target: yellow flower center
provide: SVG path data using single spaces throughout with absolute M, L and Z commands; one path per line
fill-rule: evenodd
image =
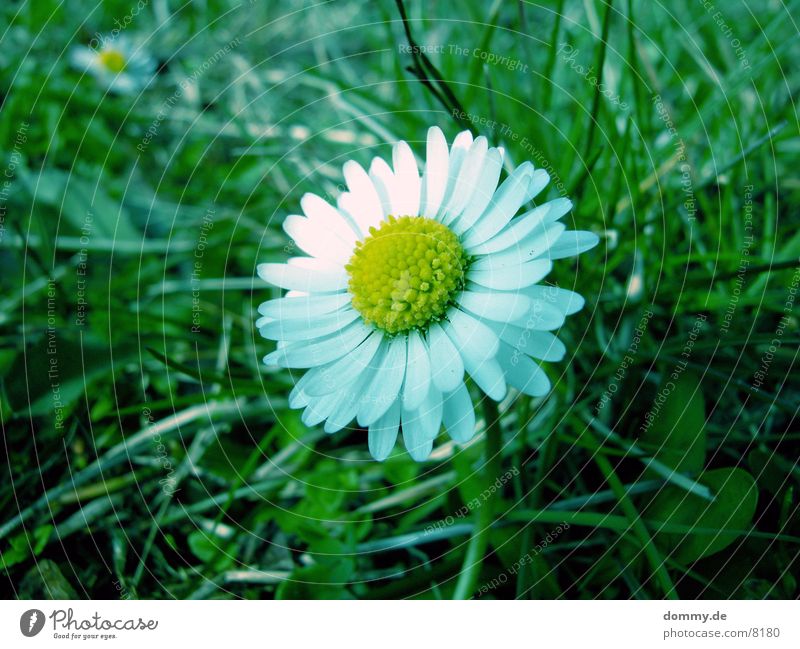
M 432 322 L 440 320 L 454 301 L 456 294 L 463 288 L 468 259 L 457 237 L 449 228 L 429 218 L 407 216 L 397 217 L 390 216 L 377 228 L 371 228 L 369 236 L 357 243 L 355 251 L 346 268 L 350 277 L 349 286 L 353 304 L 367 324 L 373 325 L 390 334 L 395 334 L 414 329 L 424 329 Z
M 99 53 L 100 64 L 110 71 L 116 73 L 122 72 L 126 66 L 126 60 L 124 55 L 118 50 L 108 49 Z

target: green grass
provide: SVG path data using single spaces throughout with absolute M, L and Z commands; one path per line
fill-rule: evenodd
M 112 29 L 136 3 L 43 1 L 5 3 L 0 10 L 0 216 L 0 419 L 3 435 L 0 493 L 0 583 L 5 597 L 160 598 L 453 598 L 796 598 L 800 543 L 797 403 L 800 120 L 797 111 L 800 3 L 675 1 L 664 7 L 633 2 L 464 3 L 396 3 L 151 2 L 124 30 L 142 39 L 161 67 L 142 94 L 112 95 L 68 65 L 68 48 Z M 462 449 L 441 436 L 431 460 L 417 465 L 399 447 L 383 465 L 369 460 L 363 429 L 328 435 L 305 427 L 286 404 L 293 376 L 260 364 L 272 347 L 253 330 L 257 305 L 276 293 L 254 278 L 256 263 L 283 260 L 293 251 L 279 224 L 308 190 L 332 198 L 342 189 L 341 166 L 350 157 L 366 163 L 402 137 L 421 152 L 426 128 L 441 125 L 450 140 L 465 124 L 505 147 L 512 165 L 530 159 L 553 175 L 547 199 L 567 193 L 575 203 L 569 224 L 601 235 L 601 245 L 576 261 L 559 261 L 551 280 L 586 295 L 588 305 L 558 333 L 571 350 L 564 362 L 546 366 L 555 388 L 547 400 L 512 397 L 501 403 L 486 463 L 484 421 L 474 442 Z M 423 56 L 403 52 L 409 37 L 419 46 L 441 46 Z

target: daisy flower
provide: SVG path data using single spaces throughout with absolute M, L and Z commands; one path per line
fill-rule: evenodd
M 112 92 L 123 94 L 130 94 L 138 91 L 145 86 L 155 73 L 156 66 L 153 58 L 135 46 L 133 42 L 124 35 L 120 35 L 115 38 L 102 38 L 98 49 L 86 46 L 76 46 L 71 49 L 70 60 L 73 66 L 92 75 Z
M 312 193 L 301 198 L 303 215 L 287 216 L 283 229 L 307 256 L 294 257 L 286 263 L 263 263 L 256 268 L 261 279 L 288 292 L 283 297 L 260 304 L 257 326 L 262 337 L 277 341 L 277 349 L 263 359 L 269 365 L 307 370 L 290 393 L 289 406 L 304 409 L 302 419 L 308 427 L 322 423 L 329 434 L 355 423 L 368 430 L 368 446 L 373 457 L 381 461 L 391 453 L 399 432 L 412 459 L 426 460 L 442 426 L 457 443 L 467 442 L 475 431 L 475 416 L 466 376 L 490 399 L 501 401 L 510 387 L 530 396 L 544 396 L 551 385 L 539 362 L 562 360 L 566 348 L 552 332 L 585 303 L 576 292 L 541 284 L 556 259 L 578 255 L 598 244 L 598 237 L 590 232 L 568 230 L 560 220 L 573 206 L 563 197 L 516 214 L 547 186 L 549 174 L 527 162 L 518 167 L 499 185 L 504 152 L 464 130 L 449 147 L 441 130 L 435 126 L 428 130 L 426 160 L 422 175 L 410 146 L 402 140 L 393 146 L 391 165 L 376 156 L 367 171 L 352 159 L 342 169 L 348 187 L 334 206 Z

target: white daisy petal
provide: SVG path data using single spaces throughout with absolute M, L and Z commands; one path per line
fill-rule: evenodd
M 491 266 L 495 268 L 502 268 L 516 266 L 541 256 L 549 250 L 557 241 L 566 228 L 563 223 L 555 222 L 545 227 L 539 228 L 515 244 L 502 251 L 488 255 L 482 259 L 491 259 Z M 475 268 L 480 268 L 480 264 L 476 264 Z
M 310 396 L 305 393 L 305 387 L 312 379 L 317 371 L 323 369 L 321 368 L 314 368 L 306 372 L 296 383 L 289 396 L 288 403 L 289 407 L 293 409 L 304 408 L 310 401 Z
M 402 425 L 404 442 L 412 458 L 418 461 L 423 461 L 428 457 L 432 449 L 432 445 L 441 427 L 443 408 L 442 394 L 434 388 L 430 390 L 425 400 L 417 410 L 410 411 L 403 408 L 402 415 Z
M 448 314 L 449 321 L 442 327 L 458 350 L 462 358 L 465 369 L 485 393 L 495 400 L 501 400 L 505 394 L 506 388 L 501 369 L 498 363 L 493 358 L 500 346 L 499 338 L 486 325 L 456 309 L 452 309 Z
M 77 46 L 70 51 L 70 62 L 76 67 L 80 69 L 88 69 L 97 64 L 97 55 L 91 48 L 83 46 Z
M 357 224 L 359 229 L 367 235 L 372 223 L 369 212 L 358 196 L 355 195 L 350 192 L 344 192 L 337 198 L 337 208 L 343 213 L 349 215 L 352 220 Z
M 457 388 L 444 396 L 443 405 L 443 425 L 452 439 L 459 443 L 464 443 L 470 440 L 474 435 L 476 418 L 472 401 L 466 386 L 462 381 Z
M 430 387 L 431 377 L 431 366 L 429 354 L 426 344 L 419 333 L 412 330 L 408 335 L 407 344 L 407 363 L 403 395 L 403 409 L 408 410 L 416 410 L 427 396 Z
M 466 275 L 469 280 L 487 288 L 499 290 L 517 290 L 539 282 L 549 273 L 553 266 L 550 260 L 537 259 L 517 266 L 496 268 L 492 262 L 492 257 L 488 256 L 476 262 Z
M 278 287 L 308 292 L 329 292 L 336 291 L 346 288 L 348 283 L 348 276 L 344 269 L 334 270 L 315 270 L 297 265 L 274 263 L 262 263 L 257 266 L 258 275 L 265 281 Z
M 578 255 L 595 247 L 599 242 L 599 238 L 596 234 L 586 231 L 566 231 L 561 236 L 557 242 L 547 251 L 546 255 L 549 259 L 554 260 Z
M 486 325 L 475 318 L 456 308 L 451 308 L 447 314 L 448 321 L 443 324 L 443 328 L 462 355 L 465 349 L 471 349 L 474 356 L 483 359 L 492 358 L 497 351 L 500 342 L 495 333 Z
M 355 381 L 339 390 L 336 394 L 337 403 L 328 416 L 323 430 L 329 434 L 335 433 L 349 425 L 356 416 L 361 404 L 360 398 L 369 383 L 373 379 L 375 372 L 375 367 L 367 367 Z
M 488 142 L 484 136 L 478 136 L 472 143 L 462 164 L 451 195 L 444 209 L 441 220 L 445 224 L 451 224 L 460 216 L 475 190 L 482 173 L 488 149 Z M 459 230 L 454 231 L 460 234 Z
M 401 407 L 399 400 L 396 400 L 384 414 L 373 424 L 369 427 L 368 438 L 368 445 L 370 453 L 376 460 L 381 461 L 386 459 L 395 445 L 399 428 Z
M 289 319 L 304 318 L 313 318 L 337 310 L 350 303 L 351 297 L 346 291 L 328 295 L 311 295 L 303 297 L 286 297 L 270 300 L 259 305 L 258 312 L 263 316 L 274 318 L 285 318 Z
M 423 433 L 432 439 L 437 437 L 441 428 L 443 409 L 443 400 L 441 392 L 432 386 L 425 399 L 418 409 L 418 413 L 422 421 Z
M 384 217 L 382 204 L 378 193 L 372 181 L 366 171 L 357 162 L 350 160 L 344 164 L 343 169 L 345 179 L 350 192 L 346 203 L 348 211 L 358 222 L 362 232 L 367 233 L 370 228 L 379 226 Z
M 473 227 L 466 234 L 463 240 L 464 246 L 468 248 L 482 243 L 500 231 L 516 214 L 523 203 L 525 195 L 533 170 L 533 165 L 527 162 L 519 166 L 502 184 L 495 195 L 490 206 Z
M 334 232 L 338 238 L 345 242 L 351 249 L 355 246 L 355 242 L 364 236 L 357 224 L 349 215 L 345 215 L 336 208 L 320 197 L 311 193 L 307 193 L 301 199 L 301 206 L 305 214 L 311 222 Z
M 533 330 L 540 330 L 547 331 L 557 329 L 564 324 L 565 316 L 564 312 L 555 305 L 545 300 L 540 300 L 536 298 L 531 298 L 532 302 L 531 307 L 528 313 L 517 321 L 511 323 Z
M 425 169 L 422 181 L 420 214 L 427 218 L 436 218 L 446 189 L 448 180 L 449 158 L 448 146 L 443 133 L 438 127 L 431 127 L 428 131 Z
M 304 408 L 308 405 L 310 397 L 301 390 L 297 390 L 297 386 L 296 384 L 289 396 L 288 404 L 291 409 L 299 409 Z
M 110 81 L 110 89 L 116 92 L 124 94 L 131 94 L 139 89 L 139 83 L 132 77 L 124 73 L 117 73 Z
M 458 134 L 454 140 L 450 150 L 447 187 L 442 202 L 442 207 L 447 205 L 454 191 L 457 179 L 458 179 L 463 162 L 473 142 L 473 137 L 471 131 L 465 130 Z M 441 207 L 437 216 L 441 221 L 444 212 Z
M 458 351 L 450 339 L 438 324 L 432 324 L 428 332 L 428 339 L 433 383 L 441 392 L 449 392 L 462 382 L 464 371 L 463 361 Z
M 287 345 L 278 349 L 265 357 L 264 362 L 269 365 L 276 365 L 284 367 L 307 368 L 325 364 L 343 357 L 357 347 L 366 337 L 372 333 L 372 329 L 357 320 L 347 327 L 325 339 L 312 343 L 300 342 Z
M 512 220 L 509 226 L 485 242 L 468 248 L 471 255 L 482 255 L 500 252 L 516 244 L 535 231 L 542 231 L 548 224 L 558 219 L 550 218 L 553 211 L 553 204 L 557 201 L 553 201 L 540 206 Z
M 489 150 L 486 156 L 481 173 L 476 182 L 475 190 L 463 213 L 453 225 L 453 229 L 457 234 L 462 235 L 477 222 L 479 218 L 483 215 L 493 198 L 502 169 L 503 157 L 499 150 L 494 148 Z
M 404 141 L 399 141 L 393 148 L 393 160 L 395 179 L 399 202 L 396 206 L 395 216 L 418 216 L 420 208 L 420 195 L 421 187 L 419 173 L 416 160 L 410 146 Z
M 351 392 L 345 391 L 338 393 L 338 401 L 334 407 L 327 416 L 323 428 L 325 433 L 330 434 L 338 432 L 349 425 L 355 417 L 358 409 L 358 401 L 351 398 Z
M 517 320 L 527 313 L 531 307 L 531 299 L 521 293 L 488 292 L 473 290 L 465 290 L 459 296 L 457 301 L 460 306 L 479 317 L 500 322 L 508 322 Z
M 549 174 L 543 169 L 537 169 L 532 176 L 525 195 L 524 203 L 530 202 L 532 200 L 546 187 L 549 182 L 550 178 Z
M 573 291 L 549 285 L 534 285 L 522 289 L 525 294 L 532 298 L 542 300 L 551 303 L 564 313 L 564 315 L 571 315 L 581 310 L 585 303 L 585 299 L 579 294 Z
M 286 263 L 290 266 L 326 273 L 327 272 L 339 272 L 344 271 L 344 266 L 339 263 L 311 257 L 304 256 L 290 257 Z
M 379 196 L 384 216 L 393 215 L 398 215 L 397 209 L 400 204 L 400 199 L 396 191 L 396 180 L 393 172 L 386 161 L 381 158 L 377 157 L 372 160 L 369 171 L 369 175 Z
M 268 324 L 275 322 L 278 319 L 270 317 L 263 316 L 265 317 L 258 318 L 255 323 L 256 328 L 260 330 L 262 328 Z
M 525 394 L 536 397 L 544 396 L 550 389 L 550 382 L 546 374 L 538 364 L 525 354 L 515 350 L 505 343 L 501 343 L 501 348 L 498 354 L 498 358 L 508 384 Z
M 549 206 L 546 219 L 547 222 L 551 222 L 559 219 L 562 217 L 572 209 L 573 205 L 572 200 L 562 197 L 561 198 L 555 199 L 545 204 Z
M 319 396 L 333 392 L 345 385 L 350 384 L 363 374 L 368 367 L 379 364 L 380 358 L 377 354 L 383 340 L 383 333 L 375 331 L 348 355 L 340 359 L 331 365 L 320 369 L 315 375 L 313 379 L 307 382 L 304 391 L 311 396 Z
M 466 130 L 459 132 L 454 139 L 451 148 L 451 157 L 455 150 L 462 150 L 464 154 L 468 151 L 473 141 L 473 136 L 470 130 L 466 129 Z M 454 179 L 454 176 L 450 177 Z
M 548 331 L 537 330 L 509 324 L 495 324 L 493 328 L 503 342 L 520 351 L 534 358 L 551 362 L 557 362 L 563 359 L 566 353 L 566 347 L 557 337 Z
M 406 419 L 404 416 L 402 423 L 403 442 L 410 456 L 417 462 L 421 462 L 427 459 L 431 452 L 433 447 L 433 438 L 426 437 L 423 427 L 422 421 L 416 416 L 410 416 Z
M 258 328 L 260 333 L 265 338 L 274 340 L 297 341 L 305 341 L 325 336 L 341 329 L 359 317 L 359 313 L 354 309 L 347 307 L 337 311 L 310 319 L 281 319 L 269 322 Z
M 488 359 L 482 359 L 480 354 L 476 354 L 473 348 L 461 349 L 461 351 L 466 371 L 485 394 L 496 401 L 500 401 L 506 396 L 507 388 L 503 370 L 497 359 L 493 357 Z
M 339 395 L 335 393 L 317 398 L 310 398 L 308 403 L 301 417 L 301 419 L 306 426 L 312 427 L 324 421 L 331 413 L 339 401 Z
M 406 366 L 406 339 L 402 336 L 398 336 L 386 343 L 387 349 L 376 371 L 376 375 L 362 397 L 362 403 L 358 412 L 358 424 L 367 428 L 379 419 L 394 402 L 398 397 L 404 379 Z

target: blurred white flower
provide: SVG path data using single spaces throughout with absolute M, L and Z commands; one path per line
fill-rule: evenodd
M 100 39 L 100 46 L 96 48 L 81 45 L 73 47 L 70 52 L 70 61 L 74 67 L 92 75 L 111 92 L 126 94 L 137 92 L 145 86 L 154 75 L 156 68 L 155 60 L 123 34 L 113 39 L 108 38 Z
M 428 131 L 426 163 L 421 177 L 415 156 L 406 141 L 395 143 L 391 165 L 376 157 L 367 171 L 351 160 L 342 169 L 349 190 L 339 197 L 336 208 L 312 193 L 300 200 L 305 216 L 291 215 L 283 227 L 306 256 L 291 258 L 287 264 L 267 263 L 258 266 L 260 278 L 289 292 L 284 297 L 261 304 L 256 325 L 263 337 L 278 341 L 278 349 L 265 358 L 266 364 L 308 369 L 290 394 L 289 407 L 304 408 L 302 419 L 309 426 L 325 422 L 325 432 L 337 432 L 355 420 L 368 431 L 369 452 L 379 461 L 387 458 L 401 430 L 406 449 L 417 462 L 427 458 L 442 425 L 456 442 L 469 441 L 475 430 L 475 413 L 465 379 L 465 371 L 489 399 L 503 400 L 509 386 L 531 396 L 546 396 L 551 385 L 539 362 L 562 360 L 567 348 L 553 333 L 585 303 L 583 297 L 571 291 L 541 284 L 556 260 L 580 254 L 599 243 L 595 233 L 568 230 L 560 220 L 571 208 L 571 201 L 563 197 L 515 214 L 540 193 L 549 182 L 549 174 L 527 162 L 517 167 L 498 188 L 504 153 L 468 131 L 460 133 L 449 148 L 442 131 L 434 126 Z

